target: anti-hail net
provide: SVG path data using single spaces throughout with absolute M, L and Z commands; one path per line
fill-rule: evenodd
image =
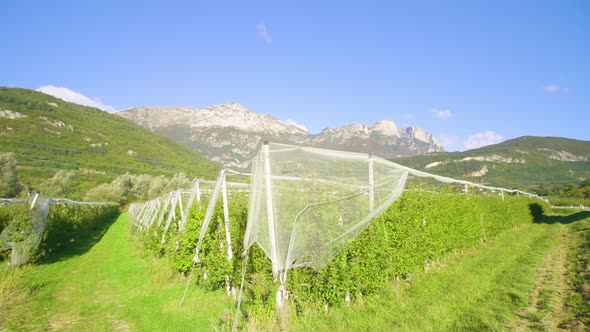
M 415 170 L 381 158 L 365 154 L 273 143 L 263 144 L 253 164 L 247 227 L 244 239 L 244 248 L 248 248 L 257 242 L 273 263 L 273 274 L 284 273 L 293 267 L 304 266 L 320 269 L 345 246 L 357 237 L 369 224 L 371 220 L 379 215 L 402 194 L 408 176 L 431 179 L 438 182 L 463 185 L 482 190 L 499 191 L 503 197 L 504 193 L 521 194 L 542 199 L 538 196 L 518 190 L 492 187 Z
M 45 228 L 47 216 L 49 210 L 50 198 L 40 195 L 30 196 L 31 202 L 31 206 L 23 206 L 20 213 L 15 214 L 12 222 L 4 229 L 0 235 L 0 249 L 4 250 L 11 249 L 11 260 L 10 264 L 13 266 L 19 266 L 26 263 L 35 252 L 41 242 Z
M 38 194 L 34 194 L 29 196 L 27 200 L 12 200 L 4 199 L 0 200 L 0 204 L 9 204 L 13 205 L 14 212 L 10 221 L 0 234 L 0 250 L 11 250 L 11 259 L 10 264 L 13 266 L 19 266 L 27 263 L 36 251 L 41 243 L 47 224 L 47 219 L 51 204 L 68 205 L 117 205 L 116 203 L 108 202 L 78 202 L 63 198 L 53 198 Z
M 225 170 L 223 170 L 220 177 L 215 181 L 195 179 L 191 188 L 174 190 L 169 192 L 165 195 L 142 203 L 133 203 L 129 206 L 128 215 L 131 225 L 139 231 L 144 232 L 152 229 L 154 236 L 161 236 L 161 244 L 165 244 L 169 236 L 170 232 L 178 233 L 182 233 L 187 226 L 192 207 L 198 207 L 199 210 L 206 209 L 204 224 L 208 225 L 211 221 L 218 198 L 222 198 L 224 210 L 224 220 L 228 223 L 228 201 L 227 194 L 234 193 L 249 192 L 247 183 L 233 182 L 225 181 Z M 207 227 L 204 226 L 202 234 L 204 234 Z
M 273 263 L 273 273 L 285 271 L 298 266 L 304 266 L 320 269 L 345 246 L 357 237 L 369 224 L 372 219 L 380 214 L 400 196 L 403 191 L 408 172 L 385 160 L 358 153 L 343 152 L 273 143 L 265 144 L 254 162 L 247 228 L 244 241 L 245 248 L 249 248 L 253 243 L 258 243 Z

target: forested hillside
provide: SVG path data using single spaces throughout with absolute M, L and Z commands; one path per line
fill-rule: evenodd
M 19 179 L 26 188 L 37 190 L 43 181 L 53 177 L 60 170 L 72 171 L 73 180 L 70 184 L 75 192 L 83 193 L 98 184 L 111 181 L 118 175 L 126 173 L 136 174 L 169 175 L 183 171 L 190 177 L 210 178 L 214 176 L 217 166 L 186 146 L 178 144 L 167 138 L 157 135 L 118 116 L 93 108 L 66 102 L 60 99 L 33 90 L 0 87 L 0 153 L 11 152 L 17 161 Z
M 555 137 L 544 137 L 524 136 L 501 143 L 463 152 L 437 153 L 428 155 L 394 159 L 394 161 L 407 166 L 432 173 L 493 185 L 510 187 L 531 188 L 553 184 L 566 184 L 571 183 L 578 184 L 590 176 L 590 142 L 586 141 Z

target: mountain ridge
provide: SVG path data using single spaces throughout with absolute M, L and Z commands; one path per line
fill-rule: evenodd
M 199 109 L 182 106 L 159 107 L 143 106 L 122 111 L 117 114 L 151 130 L 167 136 L 178 142 L 192 147 L 210 159 L 229 167 L 245 168 L 255 154 L 259 141 L 264 140 L 326 148 L 371 153 L 386 158 L 398 156 L 421 154 L 445 150 L 433 135 L 419 128 L 412 126 L 400 129 L 390 120 L 380 120 L 371 126 L 363 124 L 352 124 L 334 128 L 326 128 L 319 133 L 312 134 L 295 125 L 288 124 L 269 115 L 256 113 L 235 102 L 219 104 Z
M 501 186 L 526 186 L 550 183 L 576 183 L 590 177 L 590 141 L 557 137 L 523 136 L 499 143 L 461 152 L 454 152 L 434 153 L 429 155 L 398 158 L 392 160 L 406 166 L 436 174 Z

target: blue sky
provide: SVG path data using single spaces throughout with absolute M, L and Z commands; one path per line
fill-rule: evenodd
M 110 110 L 119 110 L 142 105 L 160 106 L 181 105 L 199 108 L 235 100 L 253 111 L 302 124 L 313 134 L 325 128 L 355 123 L 372 124 L 381 119 L 391 119 L 400 127 L 414 125 L 434 134 L 449 150 L 461 150 L 525 135 L 556 136 L 590 140 L 590 1 L 360 1 L 356 2 L 336 1 L 185 1 L 12 1 L 3 4 L 0 13 L 0 85 L 36 89 L 43 86 L 63 87 L 84 95 Z

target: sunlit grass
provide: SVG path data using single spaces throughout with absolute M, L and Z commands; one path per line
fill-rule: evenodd
M 12 280 L 20 285 L 4 287 L 20 290 L 10 297 L 20 299 L 22 292 L 28 293 L 23 301 L 11 300 L 3 303 L 1 326 L 10 330 L 56 330 L 75 331 L 90 330 L 108 331 L 112 330 L 165 331 L 210 330 L 219 326 L 219 318 L 232 303 L 222 291 L 214 292 L 195 287 L 189 287 L 189 292 L 183 306 L 179 305 L 186 281 L 171 271 L 165 260 L 142 257 L 141 251 L 129 241 L 127 220 L 123 214 L 110 228 L 100 242 L 82 255 L 59 260 L 53 263 L 13 270 L 9 273 L 20 275 Z
M 402 331 L 462 331 L 503 330 L 511 328 L 515 322 L 515 310 L 527 304 L 528 296 L 534 285 L 536 267 L 544 256 L 556 247 L 558 243 L 559 225 L 535 224 L 521 227 L 518 231 L 507 232 L 488 245 L 483 245 L 449 262 L 449 266 L 428 274 L 420 274 L 402 283 L 398 299 L 393 287 L 376 297 L 361 304 L 331 308 L 326 313 L 322 310 L 310 310 L 291 320 L 293 330 L 331 331 L 337 326 L 339 330 Z

